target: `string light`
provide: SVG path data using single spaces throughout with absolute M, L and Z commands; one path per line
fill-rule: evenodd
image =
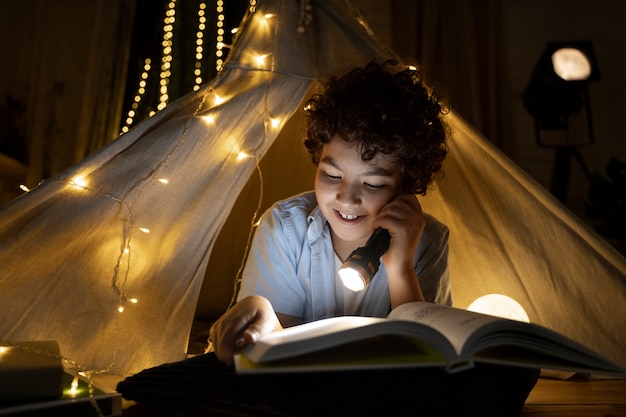
M 137 298 L 128 298 L 125 293 L 121 293 L 123 294 L 120 294 L 120 305 L 119 303 L 118 309 L 119 313 L 123 313 L 127 302 L 131 302 L 133 304 L 139 303 Z
M 165 14 L 163 30 L 162 51 L 159 87 L 160 94 L 159 97 L 159 103 L 157 107 L 158 110 L 165 108 L 169 100 L 168 90 L 171 74 L 172 55 L 175 17 L 176 11 L 176 0 L 170 0 Z
M 77 175 L 70 180 L 69 183 L 71 185 L 82 190 L 84 190 L 87 188 L 88 182 L 83 176 L 79 175 Z
M 215 123 L 215 116 L 212 114 L 208 114 L 210 115 L 201 116 L 201 117 L 205 122 L 206 124 L 210 125 L 214 125 Z
M 298 24 L 298 29 L 297 29 L 299 33 L 304 33 L 306 29 L 306 26 L 308 26 L 312 20 L 312 11 L 311 0 L 301 0 L 300 6 L 301 8 L 300 12 L 300 16 Z
M 127 293 L 121 290 L 119 292 L 119 304 L 118 309 L 119 313 L 123 313 L 125 309 L 127 302 L 134 304 L 138 303 L 138 299 L 134 297 L 128 297 Z M 128 258 L 130 258 L 130 248 L 127 246 L 124 251 L 124 253 L 128 254 Z M 120 260 L 120 264 L 122 262 L 121 258 Z
M 75 375 L 72 381 L 70 386 L 70 390 L 69 395 L 73 397 L 77 395 L 78 391 L 79 379 L 78 375 Z
M 216 12 L 217 18 L 216 27 L 216 49 L 215 53 L 216 59 L 215 64 L 217 72 L 219 72 L 222 70 L 224 63 L 224 53 L 223 49 L 227 46 L 224 43 L 224 34 L 225 36 L 224 25 L 225 18 L 224 11 L 224 0 L 216 0 Z
M 223 103 L 227 100 L 225 97 L 221 97 L 217 94 L 215 94 L 214 97 L 214 104 L 217 106 Z
M 148 118 L 167 106 L 170 100 L 169 89 L 172 72 L 174 27 L 176 20 L 176 0 L 170 0 L 166 7 L 163 28 L 161 62 L 158 85 L 158 103 L 155 110 L 149 110 Z M 193 70 L 194 83 L 192 87 L 193 91 L 197 91 L 205 81 L 203 77 L 203 63 L 206 46 L 205 37 L 207 18 L 206 10 L 207 6 L 207 1 L 200 1 L 197 12 L 198 24 L 195 39 L 195 62 Z M 139 115 L 138 109 L 141 103 L 146 97 L 148 81 L 152 64 L 148 57 L 144 62 L 144 69 L 140 77 L 137 92 L 124 120 L 124 124 L 120 131 L 120 135 L 129 131 Z M 227 54 L 225 49 L 229 49 L 233 46 L 225 43 L 225 0 L 216 0 L 216 44 L 215 53 L 216 57 L 215 66 L 218 72 L 222 70 Z M 251 13 L 256 9 L 256 0 L 249 2 Z M 231 31 L 233 35 L 237 33 L 239 28 L 235 28 Z M 273 14 L 266 14 L 265 19 L 272 18 Z
M 151 67 L 151 59 L 147 57 L 144 61 L 143 71 L 140 76 L 139 85 L 130 110 L 128 111 L 125 123 L 121 130 L 121 134 L 128 132 L 133 124 L 135 119 L 138 108 L 146 92 L 146 89 Z
M 260 66 L 264 66 L 268 54 L 263 54 L 265 55 L 256 55 L 254 59 L 257 65 Z
M 203 48 L 204 41 L 203 39 L 204 35 L 204 31 L 206 27 L 206 14 L 205 16 L 206 3 L 201 1 L 199 5 L 198 16 L 198 30 L 196 34 L 196 53 L 195 55 L 196 59 L 194 71 L 194 83 L 193 90 L 195 91 L 199 89 L 202 82 L 202 64 L 203 54 L 204 46 Z
M 280 125 L 281 121 L 279 118 L 270 118 L 270 124 L 273 129 L 277 129 Z

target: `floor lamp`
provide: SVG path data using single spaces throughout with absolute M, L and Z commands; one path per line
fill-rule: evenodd
M 590 179 L 591 175 L 579 151 L 580 147 L 594 143 L 594 137 L 588 89 L 588 83 L 601 79 L 591 41 L 578 41 L 576 42 L 548 42 L 544 51 L 534 68 L 523 96 L 524 106 L 534 120 L 536 141 L 539 146 L 554 148 L 555 153 L 550 192 L 563 202 L 566 198 L 570 174 L 571 161 L 572 157 L 580 164 L 586 176 Z M 567 134 L 561 141 L 546 141 L 542 135 L 542 131 L 567 131 L 575 116 L 583 110 L 587 119 L 588 135 L 585 141 L 571 141 Z

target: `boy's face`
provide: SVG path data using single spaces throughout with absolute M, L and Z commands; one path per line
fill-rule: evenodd
M 373 160 L 363 161 L 355 145 L 350 145 L 336 135 L 328 144 L 324 145 L 317 168 L 315 179 L 315 192 L 320 209 L 329 222 L 334 245 L 353 249 L 364 244 L 373 231 L 372 223 L 383 206 L 393 199 L 400 191 L 400 174 L 392 156 L 379 153 Z

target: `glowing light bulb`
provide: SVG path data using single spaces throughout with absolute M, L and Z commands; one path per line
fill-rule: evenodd
M 265 61 L 268 55 L 266 54 L 264 55 L 257 55 L 254 59 L 257 65 L 262 66 L 265 64 Z
M 529 318 L 523 307 L 514 299 L 505 295 L 499 294 L 488 294 L 478 298 L 471 303 L 467 310 L 509 319 L 525 322 L 530 322 Z
M 71 396 L 75 396 L 78 392 L 78 386 L 79 382 L 78 375 L 75 375 L 71 383 L 70 388 L 70 392 L 69 392 Z
M 215 123 L 215 116 L 211 114 L 212 115 L 201 116 L 202 119 L 209 125 L 214 125 Z
M 270 120 L 270 124 L 272 128 L 276 129 L 280 124 L 280 119 L 276 118 L 271 118 Z
M 147 234 L 150 233 L 150 229 L 144 227 L 140 227 L 139 230 L 142 232 Z
M 165 178 L 161 178 L 157 180 L 159 182 L 163 184 L 168 184 L 169 182 L 169 180 Z
M 30 190 L 26 185 L 22 184 L 20 184 L 19 188 L 24 191 L 26 192 L 30 192 Z
M 243 151 L 239 151 L 236 158 L 239 162 L 240 161 L 248 157 L 249 157 L 249 155 Z
M 120 305 L 118 308 L 119 313 L 123 313 L 124 309 L 124 307 Z
M 217 94 L 215 94 L 215 96 L 214 101 L 215 105 L 219 105 L 226 101 L 226 98 L 221 97 Z
M 76 187 L 84 189 L 88 185 L 88 181 L 82 176 L 76 176 L 70 180 L 70 183 Z
M 591 63 L 585 54 L 577 48 L 561 48 L 553 53 L 552 57 L 551 57 L 555 73 L 564 80 L 569 81 L 576 81 L 585 80 L 589 78 L 591 74 Z

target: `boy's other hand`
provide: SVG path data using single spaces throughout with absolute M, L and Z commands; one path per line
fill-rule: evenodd
M 282 328 L 270 302 L 264 297 L 253 295 L 239 301 L 222 315 L 211 327 L 209 333 L 209 347 L 208 351 L 213 350 L 219 360 L 228 365 L 233 365 L 234 353 L 249 344 L 254 344 L 263 336 L 277 329 Z

